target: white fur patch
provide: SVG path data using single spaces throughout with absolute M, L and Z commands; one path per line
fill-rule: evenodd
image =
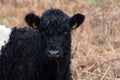
M 3 45 L 4 47 L 5 45 L 6 44 L 7 44 L 9 40 L 12 29 L 13 28 L 7 28 L 6 26 L 2 25 L 0 25 L 0 55 L 2 55 L 1 50 Z

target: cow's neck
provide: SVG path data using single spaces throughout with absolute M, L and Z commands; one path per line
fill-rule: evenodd
M 57 71 L 59 68 L 58 69 L 59 66 L 57 62 L 58 61 L 49 61 L 48 69 L 48 73 L 50 78 L 50 80 L 55 80 L 55 76 L 57 75 Z

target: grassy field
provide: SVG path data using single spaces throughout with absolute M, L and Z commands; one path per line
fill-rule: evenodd
M 8 26 L 13 26 L 22 27 L 27 26 L 25 22 L 24 21 L 24 17 L 26 13 L 32 12 L 37 13 L 35 14 L 40 15 L 46 10 L 52 8 L 58 8 L 62 10 L 70 16 L 71 16 L 76 13 L 81 13 L 85 15 L 86 15 L 86 19 L 84 23 L 78 28 L 72 32 L 72 62 L 71 66 L 72 70 L 72 74 L 73 80 L 120 80 L 120 0 L 0 0 L 0 24 L 4 24 Z

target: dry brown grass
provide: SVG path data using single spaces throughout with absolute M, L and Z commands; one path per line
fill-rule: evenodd
M 46 10 L 51 8 L 58 8 L 62 10 L 71 16 L 75 13 L 79 12 L 84 14 L 86 15 L 86 19 L 83 25 L 82 26 L 72 32 L 72 60 L 71 69 L 72 67 L 73 80 L 120 80 L 120 3 L 116 2 L 118 1 L 111 0 L 109 1 L 111 2 L 104 2 L 98 5 L 94 5 L 86 0 L 85 1 L 81 0 L 33 0 L 0 0 L 0 24 L 4 24 L 10 26 L 26 26 L 24 19 L 25 14 L 30 13 L 28 12 L 33 12 L 39 15 L 40 15 Z

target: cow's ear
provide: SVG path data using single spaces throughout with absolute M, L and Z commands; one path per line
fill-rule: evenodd
M 40 17 L 36 15 L 33 13 L 29 13 L 25 16 L 25 20 L 28 25 L 36 29 L 38 29 L 40 22 Z
M 79 26 L 84 22 L 85 18 L 86 17 L 82 14 L 75 14 L 72 18 L 71 16 L 70 25 L 72 29 L 73 27 L 73 29 L 78 27 Z

